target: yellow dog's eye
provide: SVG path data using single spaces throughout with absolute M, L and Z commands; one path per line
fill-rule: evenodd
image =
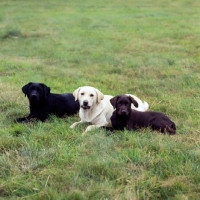
M 84 93 L 81 93 L 81 95 L 84 95 Z
M 93 97 L 95 95 L 91 94 L 90 93 L 90 97 Z

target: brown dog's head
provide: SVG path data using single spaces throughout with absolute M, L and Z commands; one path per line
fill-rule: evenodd
M 135 107 L 138 107 L 138 104 L 133 97 L 126 95 L 119 95 L 121 96 L 116 96 L 111 99 L 110 100 L 111 103 L 115 110 L 116 107 L 116 110 L 117 114 L 123 116 L 128 115 L 131 110 L 131 103 L 133 103 Z

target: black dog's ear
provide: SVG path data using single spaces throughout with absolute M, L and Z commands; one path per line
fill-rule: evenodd
M 115 109 L 117 105 L 118 96 L 116 96 L 110 99 L 111 106 L 112 105 Z
M 22 91 L 25 95 L 25 97 L 26 97 L 28 89 L 32 83 L 33 82 L 29 82 L 29 83 L 25 85 L 22 87 Z
M 41 84 L 43 88 L 44 93 L 44 97 L 46 100 L 46 98 L 50 93 L 50 87 L 46 86 L 45 84 L 41 83 Z
M 129 98 L 131 102 L 131 104 L 132 102 L 137 109 L 138 107 L 138 102 L 131 96 L 129 96 Z

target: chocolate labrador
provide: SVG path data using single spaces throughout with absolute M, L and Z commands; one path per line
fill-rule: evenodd
M 111 117 L 112 127 L 117 130 L 124 130 L 122 129 L 126 128 L 129 130 L 135 130 L 140 128 L 149 127 L 153 130 L 155 130 L 159 131 L 163 133 L 174 134 L 176 133 L 176 128 L 175 123 L 170 120 L 167 116 L 162 113 L 158 112 L 148 111 L 142 112 L 131 109 L 131 104 L 133 103 L 136 107 L 137 105 L 137 101 L 136 103 L 135 99 L 130 96 L 123 95 L 117 96 L 116 96 L 109 100 L 114 108 L 116 108 Z

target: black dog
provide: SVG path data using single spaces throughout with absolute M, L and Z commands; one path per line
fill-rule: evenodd
M 30 113 L 27 117 L 19 118 L 16 119 L 15 122 L 28 122 L 32 119 L 30 118 L 35 118 L 38 120 L 45 121 L 51 113 L 59 117 L 61 117 L 65 115 L 72 115 L 77 113 L 79 109 L 79 102 L 75 100 L 74 96 L 70 93 L 62 94 L 56 94 L 50 93 L 50 88 L 45 85 L 46 84 L 40 83 L 33 83 L 31 82 L 26 85 L 22 87 L 22 92 L 28 97 L 29 101 Z
M 142 112 L 131 109 L 131 103 L 133 103 L 137 108 L 137 102 L 130 96 L 124 95 L 119 96 L 113 97 L 110 101 L 114 108 L 116 108 L 111 117 L 112 127 L 117 130 L 124 130 L 122 129 L 126 128 L 129 130 L 135 130 L 144 127 L 149 127 L 153 130 L 157 130 L 163 133 L 174 134 L 176 133 L 176 127 L 174 123 L 167 116 L 163 114 L 158 112 L 154 112 L 150 111 Z

